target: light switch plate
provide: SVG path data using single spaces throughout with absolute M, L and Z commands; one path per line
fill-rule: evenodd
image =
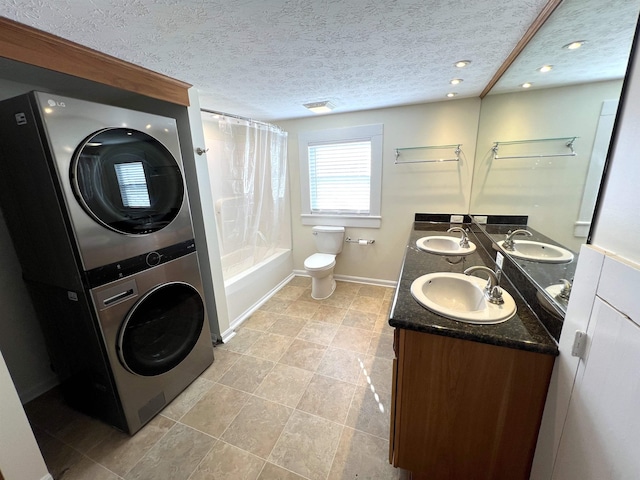
M 488 220 L 488 217 L 486 216 L 474 216 L 474 219 L 477 223 L 482 224 L 486 224 Z
M 451 215 L 450 219 L 450 223 L 463 223 L 464 219 L 464 216 L 462 215 Z

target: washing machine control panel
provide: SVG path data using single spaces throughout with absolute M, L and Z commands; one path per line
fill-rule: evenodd
M 87 271 L 85 275 L 90 288 L 94 288 L 129 276 L 162 264 L 191 253 L 196 250 L 195 243 L 193 239 L 140 255 Z

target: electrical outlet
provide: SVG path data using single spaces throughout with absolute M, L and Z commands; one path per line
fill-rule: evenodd
M 474 216 L 474 219 L 477 223 L 482 224 L 486 224 L 488 219 L 488 217 L 486 216 Z
M 451 215 L 450 219 L 450 223 L 463 223 L 464 219 L 464 216 L 462 215 Z
M 496 255 L 496 264 L 501 270 L 503 267 L 503 263 L 504 259 L 503 255 L 499 252 L 497 252 Z

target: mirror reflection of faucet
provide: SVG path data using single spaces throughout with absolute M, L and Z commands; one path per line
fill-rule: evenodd
M 505 236 L 505 239 L 502 244 L 503 248 L 508 251 L 514 251 L 515 245 L 513 240 L 514 236 L 519 235 L 534 236 L 530 231 L 522 229 L 517 229 L 513 231 L 509 231 Z

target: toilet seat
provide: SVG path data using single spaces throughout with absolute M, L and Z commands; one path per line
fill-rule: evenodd
M 320 271 L 329 269 L 335 267 L 335 255 L 331 254 L 315 253 L 308 257 L 304 262 L 304 266 L 305 270 L 310 271 Z

